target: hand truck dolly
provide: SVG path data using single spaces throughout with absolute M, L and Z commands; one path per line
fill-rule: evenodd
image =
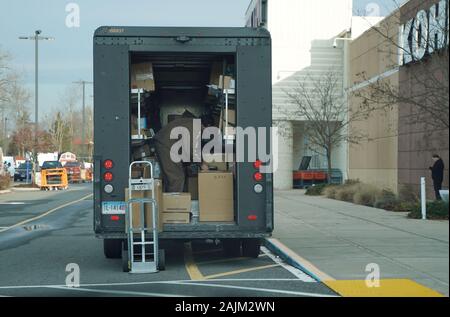
M 126 212 L 127 226 L 126 230 L 127 236 L 127 242 L 123 244 L 122 251 L 122 255 L 123 271 L 131 273 L 155 273 L 165 269 L 165 257 L 164 250 L 159 249 L 158 232 L 158 205 L 155 196 L 155 181 L 153 177 L 153 166 L 151 162 L 145 161 L 135 161 L 130 164 L 129 169 L 129 199 L 126 206 Z M 150 178 L 132 178 L 132 168 L 137 165 L 148 165 L 150 169 Z M 138 227 L 133 227 L 133 214 L 132 210 L 133 206 L 139 205 L 140 219 Z M 132 198 L 133 191 L 147 191 L 152 190 L 152 198 Z M 145 208 L 149 203 L 152 208 L 152 228 L 147 228 L 147 222 Z M 147 233 L 152 233 L 152 239 L 149 239 Z

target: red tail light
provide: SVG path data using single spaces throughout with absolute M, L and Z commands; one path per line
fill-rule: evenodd
M 108 170 L 113 168 L 114 164 L 112 160 L 108 159 L 109 160 L 105 160 L 104 163 L 104 168 Z
M 256 172 L 254 175 L 254 180 L 259 182 L 263 180 L 263 174 L 259 172 Z
M 120 219 L 121 218 L 117 215 L 112 215 L 111 218 L 112 221 L 119 221 Z
M 253 221 L 257 220 L 257 216 L 255 215 L 249 215 L 247 218 L 248 220 Z
M 106 172 L 103 177 L 106 182 L 111 182 L 113 179 L 113 174 L 110 172 Z
M 256 160 L 253 164 L 254 168 L 258 170 L 260 169 L 262 165 L 262 161 L 258 160 Z

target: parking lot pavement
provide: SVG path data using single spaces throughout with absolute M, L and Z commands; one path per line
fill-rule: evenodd
M 274 242 L 293 254 L 307 271 L 319 276 L 322 281 L 342 296 L 432 296 L 449 295 L 449 221 L 432 221 L 408 219 L 405 213 L 397 213 L 353 204 L 320 197 L 305 196 L 300 190 L 275 192 L 275 221 Z M 379 278 L 381 287 L 368 287 L 364 281 Z
M 336 296 L 335 292 L 322 283 L 318 282 L 305 273 L 286 264 L 265 248 L 257 259 L 225 257 L 220 245 L 203 241 L 186 242 L 182 241 L 173 241 L 162 244 L 166 251 L 166 269 L 158 273 L 139 275 L 123 273 L 121 260 L 106 259 L 103 255 L 103 245 L 101 240 L 95 238 L 92 227 L 92 198 L 88 197 L 83 198 L 84 189 L 80 189 L 77 196 L 69 190 L 62 195 L 52 195 L 47 197 L 47 202 L 36 205 L 40 211 L 45 212 L 44 207 L 55 209 L 58 204 L 67 204 L 70 199 L 75 202 L 37 219 L 22 225 L 11 227 L 13 221 L 38 215 L 26 209 L 14 209 L 13 205 L 8 205 L 7 209 L 1 209 L 0 214 L 24 211 L 27 215 L 13 219 L 10 215 L 3 218 L 9 229 L 0 233 L 0 262 L 2 266 L 0 273 L 0 295 L 5 296 L 158 296 L 257 297 L 306 296 L 311 297 Z M 67 264 L 76 264 L 80 271 L 80 285 L 76 288 L 68 288 L 65 282 L 70 273 L 66 271 Z M 23 200 L 30 202 L 44 199 L 40 196 Z M 11 201 L 11 197 L 1 202 Z

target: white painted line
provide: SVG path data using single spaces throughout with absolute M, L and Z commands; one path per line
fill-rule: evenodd
M 126 291 L 104 290 L 99 290 L 83 288 L 73 287 L 45 287 L 47 288 L 64 290 L 71 291 L 89 292 L 94 293 L 112 294 L 117 295 L 128 295 L 141 296 L 162 297 L 190 297 L 192 296 L 184 295 L 171 294 L 159 293 L 139 292 L 131 291 Z
M 191 280 L 176 280 L 172 281 L 162 281 L 140 282 L 134 282 L 112 283 L 102 283 L 84 284 L 80 284 L 80 287 L 89 287 L 112 286 L 127 286 L 140 285 L 163 284 L 168 284 L 185 283 L 194 282 Z M 211 282 L 215 282 L 246 281 L 296 281 L 300 282 L 302 281 L 296 278 L 292 279 L 277 279 L 273 278 L 263 279 L 254 279 L 248 278 L 250 279 L 218 279 L 207 281 L 204 283 Z M 21 289 L 44 288 L 52 288 L 67 287 L 64 285 L 25 285 L 21 286 L 0 286 L 0 289 Z
M 247 290 L 259 292 L 275 293 L 291 295 L 307 296 L 312 297 L 338 297 L 334 295 L 333 295 L 313 293 L 301 292 L 289 291 L 285 290 L 273 289 L 263 289 L 251 287 L 247 287 L 228 285 L 213 284 L 193 282 L 191 283 L 177 283 L 175 284 L 188 285 L 202 286 L 211 287 L 223 288 L 234 289 Z
M 266 247 L 262 246 L 261 249 L 264 254 L 265 254 L 275 262 L 284 268 L 295 276 L 300 280 L 304 282 L 314 283 L 317 282 L 316 280 L 302 271 L 285 263 L 281 258 L 277 257 L 266 248 Z
M 4 203 L 0 203 L 0 205 L 24 205 L 27 203 L 23 202 L 8 202 Z

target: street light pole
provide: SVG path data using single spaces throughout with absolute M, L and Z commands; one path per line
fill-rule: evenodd
M 85 116 L 86 118 L 85 111 L 85 104 L 86 84 L 93 84 L 93 82 L 83 81 L 85 80 L 81 80 L 77 82 L 73 82 L 76 84 L 81 84 L 82 86 L 82 135 L 81 139 L 82 153 L 81 153 L 84 158 L 85 152 L 85 129 L 86 125 L 84 124 L 86 123 Z
M 39 40 L 54 40 L 54 37 L 43 37 L 39 35 L 43 32 L 40 30 L 36 30 L 35 35 L 26 37 L 19 37 L 19 39 L 24 40 L 35 40 L 35 116 L 34 139 L 34 148 L 35 160 L 37 160 L 37 144 L 38 126 L 39 122 L 38 111 L 39 93 L 38 88 L 39 82 L 38 84 L 39 77 L 38 60 L 39 54 L 38 50 L 39 48 L 38 44 Z

